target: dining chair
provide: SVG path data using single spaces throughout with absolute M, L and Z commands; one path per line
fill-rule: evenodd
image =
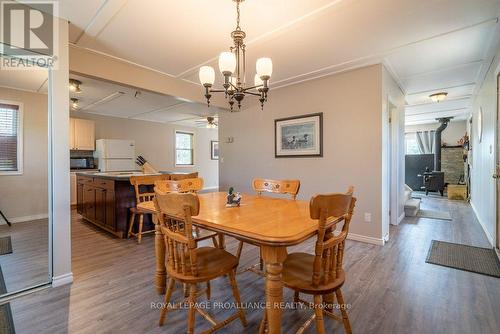
M 174 173 L 170 174 L 170 180 L 177 181 L 181 180 L 186 179 L 198 178 L 198 172 L 194 172 L 192 173 Z
M 158 175 L 139 175 L 130 177 L 130 182 L 134 187 L 136 199 L 136 206 L 130 208 L 131 215 L 127 237 L 131 237 L 132 236 L 137 237 L 137 242 L 141 244 L 142 236 L 144 234 L 155 232 L 154 230 L 150 230 L 143 232 L 144 215 L 152 213 L 142 208 L 142 203 L 152 201 L 154 196 L 152 189 L 156 181 L 163 180 L 169 180 L 170 176 L 166 174 L 160 174 Z M 139 225 L 136 233 L 133 232 L 137 216 L 139 216 Z
M 256 191 L 258 195 L 262 195 L 262 193 L 273 193 L 278 194 L 289 195 L 295 200 L 298 194 L 300 187 L 300 180 L 278 180 L 257 178 L 252 181 L 253 190 Z M 260 254 L 259 267 L 260 270 L 258 272 L 255 268 L 257 264 L 249 267 L 242 271 L 252 271 L 260 275 L 263 275 L 264 264 L 263 263 L 262 254 Z M 237 251 L 237 256 L 240 260 L 244 242 L 240 240 Z
M 341 288 L 345 282 L 345 273 L 343 269 L 343 262 L 345 243 L 356 200 L 353 196 L 353 187 L 349 187 L 347 193 L 339 194 L 315 195 L 310 202 L 310 218 L 318 220 L 318 231 L 314 255 L 300 252 L 288 254 L 283 266 L 282 275 L 282 283 L 288 288 L 294 290 L 294 302 L 311 306 L 310 302 L 300 299 L 299 293 L 313 295 L 314 313 L 300 328 L 296 333 L 302 333 L 316 320 L 316 332 L 321 334 L 325 333 L 324 314 L 342 323 L 347 334 L 352 332 Z M 341 315 L 333 313 L 334 305 L 325 305 L 326 301 L 321 296 L 331 296 L 329 303 L 333 303 L 336 296 Z M 264 332 L 267 324 L 267 316 L 265 315 L 260 327 L 260 333 Z M 340 222 L 332 218 L 343 217 L 343 224 L 340 231 L 336 232 L 337 226 Z
M 168 309 L 178 309 L 186 305 L 184 301 L 170 305 L 170 301 L 176 282 L 184 283 L 189 286 L 188 309 L 188 328 L 187 333 L 193 333 L 195 324 L 195 310 L 214 326 L 205 332 L 212 333 L 239 318 L 243 326 L 247 325 L 246 317 L 241 302 L 240 296 L 235 277 L 238 260 L 235 256 L 222 249 L 213 247 L 198 247 L 198 242 L 193 237 L 192 217 L 199 214 L 200 205 L 198 195 L 191 193 L 169 193 L 163 194 L 157 193 L 154 200 L 156 210 L 159 214 L 161 230 L 164 235 L 166 263 L 166 268 L 169 279 L 165 296 L 164 306 L 161 310 L 159 323 L 161 327 L 165 322 Z M 197 283 L 209 282 L 214 279 L 228 275 L 237 310 L 225 320 L 217 322 L 214 318 L 196 304 L 197 297 L 205 292 L 197 290 Z

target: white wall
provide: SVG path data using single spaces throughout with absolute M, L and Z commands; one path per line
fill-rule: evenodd
M 75 111 L 71 113 L 71 117 L 89 119 L 94 120 L 96 125 L 96 139 L 128 139 L 135 140 L 136 146 L 136 154 L 144 156 L 156 169 L 164 171 L 190 172 L 198 171 L 200 176 L 205 180 L 204 188 L 214 188 L 218 187 L 218 160 L 210 160 L 210 140 L 218 140 L 218 131 L 214 129 L 199 128 L 180 126 L 170 124 L 103 116 Z M 195 133 L 195 167 L 175 167 L 175 130 L 183 130 Z
M 311 196 L 318 193 L 344 192 L 350 184 L 355 187 L 355 195 L 358 199 L 351 227 L 351 234 L 365 237 L 365 241 L 381 242 L 383 237 L 382 228 L 382 203 L 381 198 L 382 176 L 382 65 L 375 65 L 270 91 L 268 102 L 262 112 L 259 105 L 253 105 L 240 112 L 220 114 L 219 129 L 221 147 L 220 176 L 221 189 L 224 190 L 233 185 L 238 191 L 251 192 L 251 182 L 254 177 L 285 178 L 297 178 L 301 180 L 300 199 L 309 200 Z M 323 146 L 324 156 L 320 158 L 274 158 L 274 119 L 314 113 L 324 112 L 324 133 Z M 363 219 L 364 213 L 372 213 L 372 223 L 365 223 Z M 234 137 L 234 143 L 225 143 L 227 137 Z
M 460 139 L 464 136 L 467 130 L 466 127 L 466 120 L 461 120 L 457 121 L 451 120 L 446 129 L 442 133 L 442 142 L 449 146 L 455 146 Z M 436 130 L 439 125 L 436 121 L 435 123 L 412 125 L 408 125 L 404 128 L 406 133 L 414 133 L 418 131 L 425 131 Z
M 48 102 L 48 95 L 0 87 L 0 100 L 8 100 L 14 102 L 22 103 L 23 107 L 23 175 L 0 175 L 0 209 L 11 222 L 20 222 L 48 217 Z
M 496 215 L 495 208 L 496 194 L 495 181 L 492 177 L 495 171 L 495 133 L 497 106 L 497 89 L 496 76 L 500 69 L 500 52 L 498 52 L 484 82 L 481 87 L 473 103 L 472 146 L 472 154 L 471 185 L 471 203 L 478 218 L 486 234 L 492 245 L 495 245 L 495 229 Z M 482 141 L 479 143 L 477 127 L 479 108 L 482 108 L 483 116 L 483 126 Z

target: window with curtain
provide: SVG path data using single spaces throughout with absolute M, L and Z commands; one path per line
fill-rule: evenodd
M 21 114 L 19 109 L 19 105 L 15 105 L 0 103 L 0 173 L 22 172 L 21 158 L 22 156 L 21 147 L 22 132 L 21 125 Z
M 415 133 L 406 133 L 405 136 L 405 154 L 421 154 L 420 149 L 419 149 Z
M 177 131 L 175 133 L 175 147 L 176 151 L 175 160 L 175 164 L 181 166 L 190 166 L 194 165 L 194 134 L 189 132 Z

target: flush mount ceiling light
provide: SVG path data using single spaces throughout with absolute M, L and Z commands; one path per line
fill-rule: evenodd
M 267 100 L 267 96 L 269 89 L 269 80 L 272 74 L 273 68 L 272 60 L 269 58 L 259 58 L 256 63 L 256 74 L 254 78 L 254 85 L 247 87 L 245 78 L 246 70 L 246 60 L 245 45 L 243 41 L 246 36 L 245 32 L 240 29 L 240 3 L 245 0 L 232 0 L 236 2 L 237 16 L 237 23 L 236 28 L 231 34 L 234 45 L 230 47 L 230 52 L 221 52 L 218 62 L 219 68 L 224 77 L 223 89 L 212 89 L 215 79 L 215 72 L 213 67 L 209 66 L 202 66 L 199 70 L 199 78 L 201 83 L 205 88 L 205 95 L 208 106 L 210 103 L 211 93 L 219 92 L 224 93 L 232 112 L 234 103 L 237 102 L 238 109 L 241 109 L 241 102 L 247 94 L 250 95 L 258 96 L 262 110 L 264 104 Z
M 71 108 L 74 110 L 78 109 L 79 105 L 79 99 L 75 98 L 71 98 L 70 100 L 71 104 Z
M 81 93 L 81 89 L 80 86 L 82 83 L 81 81 L 74 79 L 70 79 L 69 82 L 69 90 L 72 92 L 77 93 Z
M 207 123 L 206 128 L 213 129 L 217 128 L 217 123 L 215 122 L 215 118 L 210 116 L 208 117 L 207 118 Z
M 447 92 L 439 92 L 429 95 L 429 96 L 433 102 L 437 102 L 438 103 L 446 99 L 446 98 L 448 94 Z

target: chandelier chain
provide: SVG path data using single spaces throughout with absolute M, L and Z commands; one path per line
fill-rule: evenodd
M 239 4 L 240 6 L 240 1 L 236 1 L 237 3 L 237 25 L 236 30 L 241 30 L 240 23 L 240 9 Z

